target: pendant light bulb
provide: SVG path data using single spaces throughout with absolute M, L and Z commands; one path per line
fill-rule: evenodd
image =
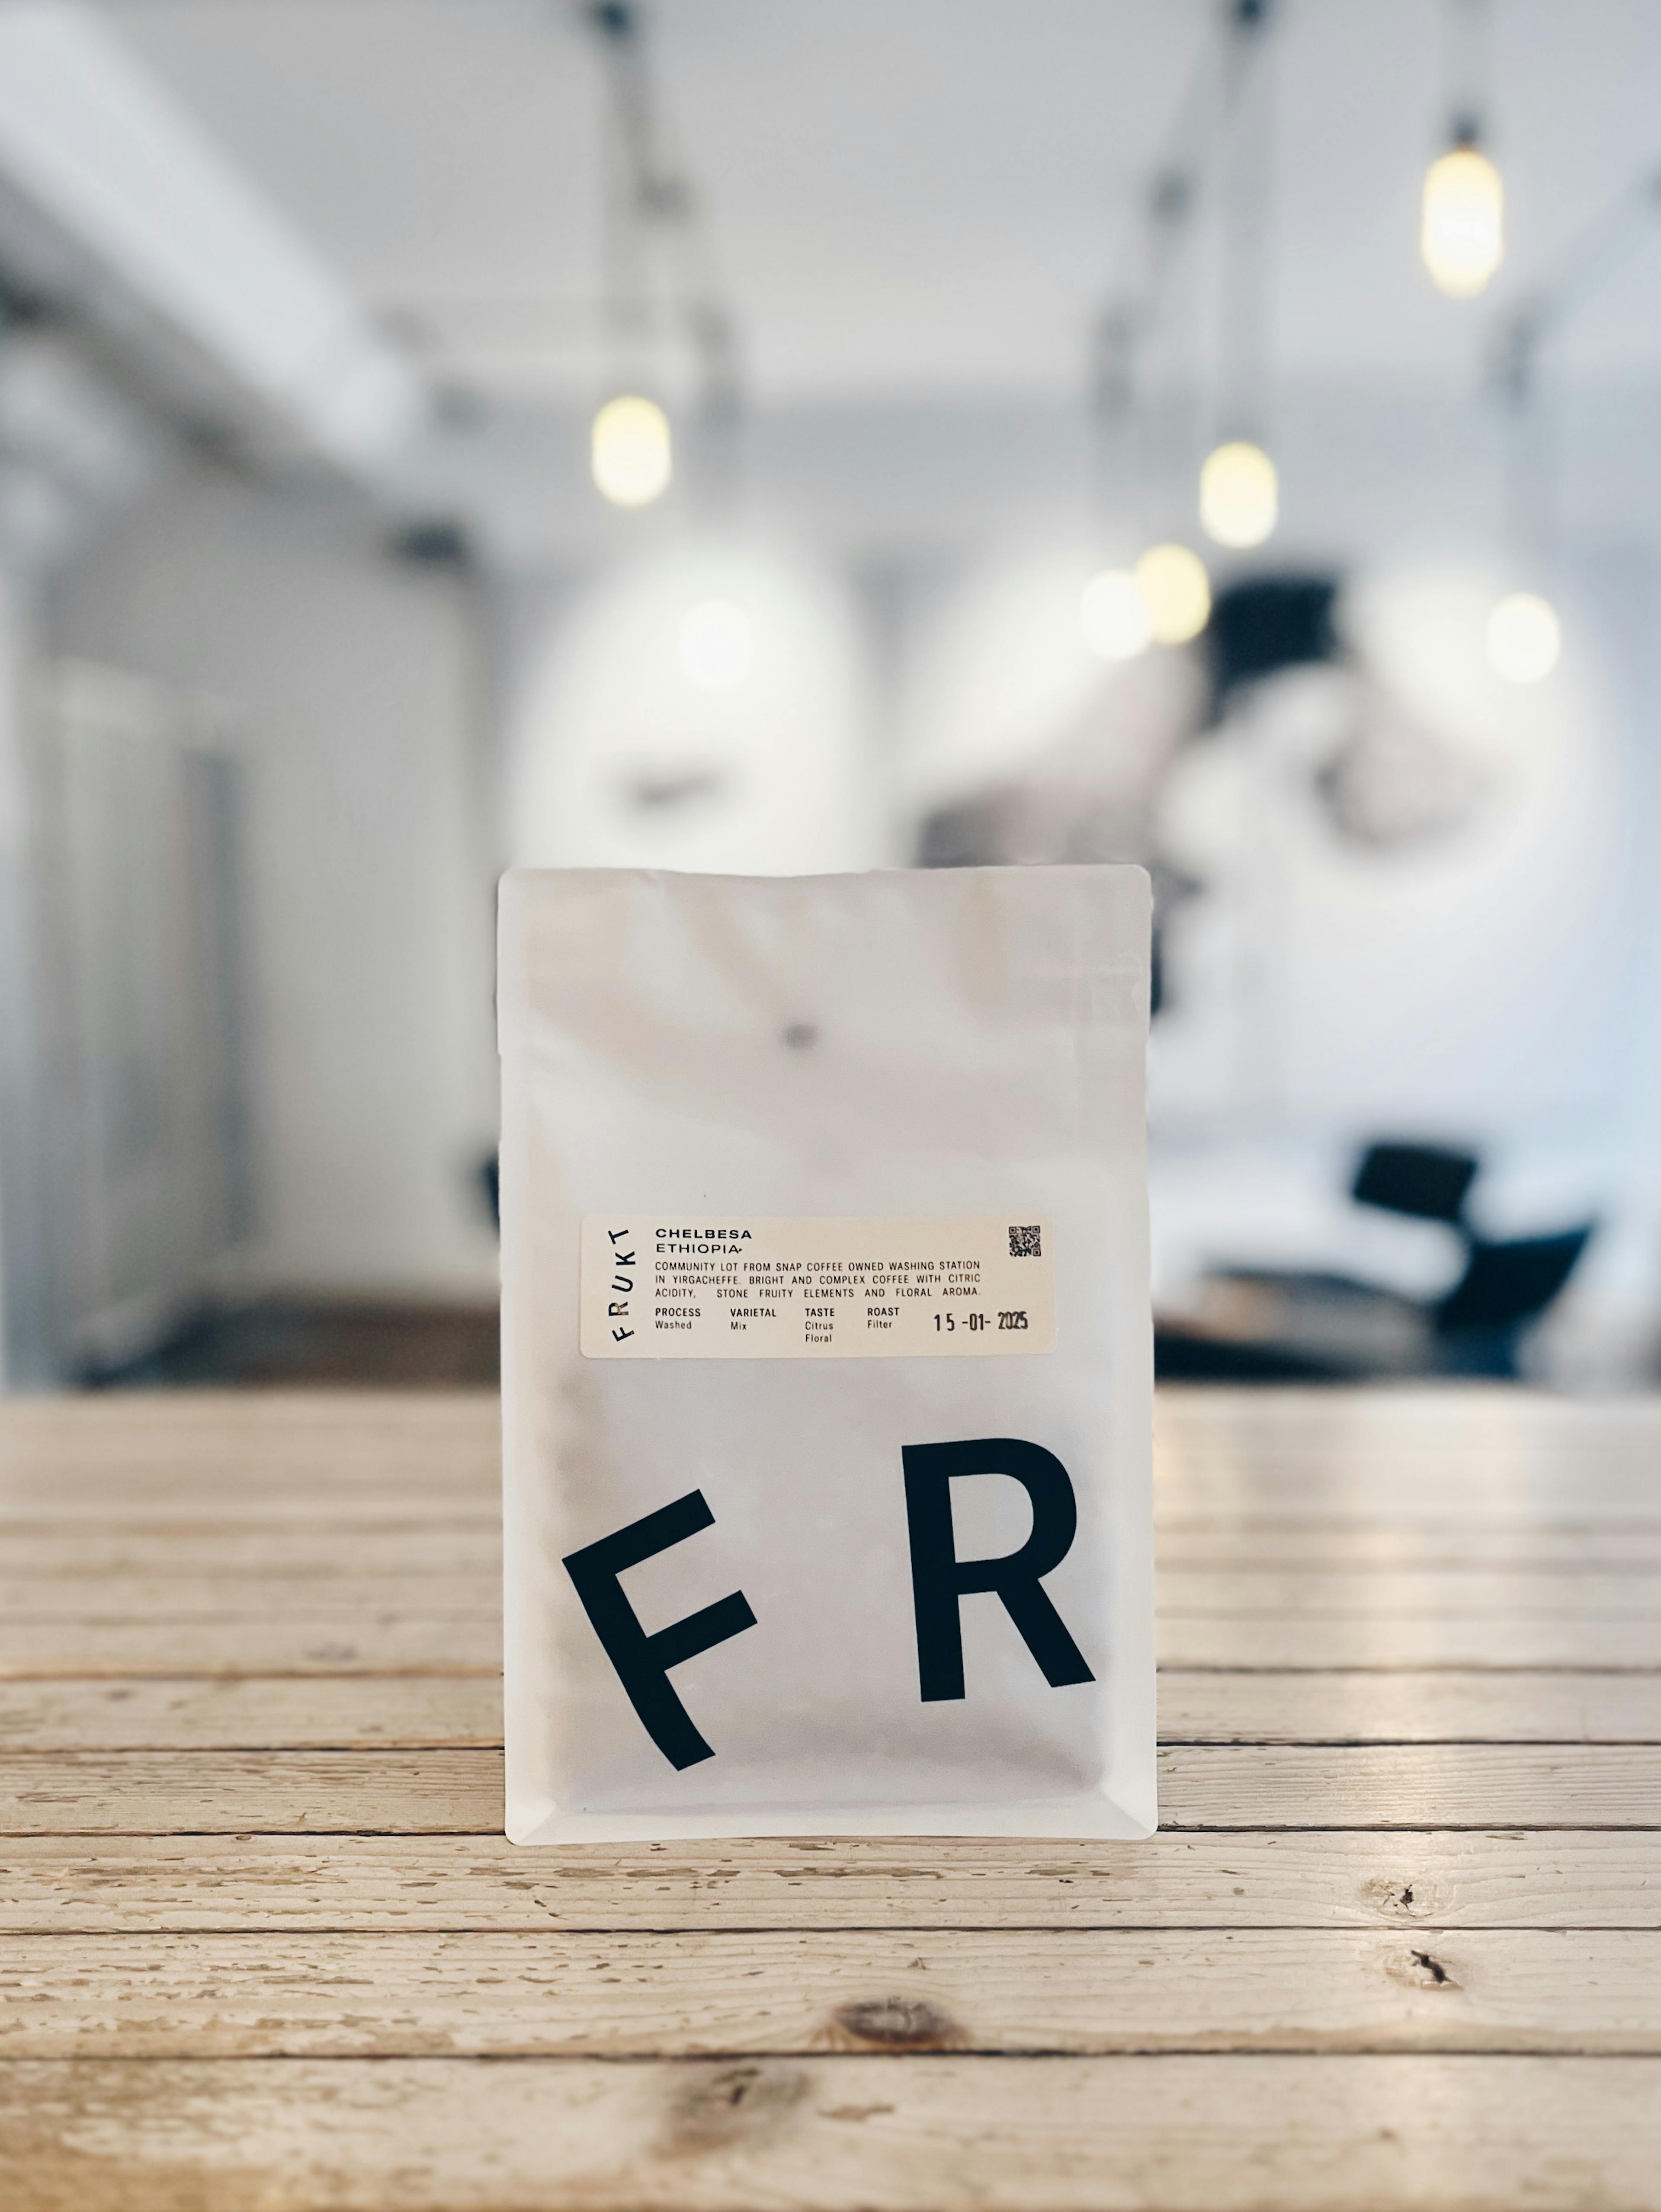
M 1152 635 L 1148 613 L 1136 576 L 1124 570 L 1107 569 L 1096 574 L 1085 586 L 1080 606 L 1080 628 L 1084 644 L 1095 655 L 1108 661 L 1124 661 L 1136 657 L 1147 648 Z
M 1486 634 L 1487 657 L 1492 672 L 1503 681 L 1515 684 L 1530 684 L 1544 679 L 1557 665 L 1561 649 L 1561 623 L 1550 601 L 1534 592 L 1516 592 L 1499 600 L 1489 615 Z
M 1469 136 L 1463 136 L 1446 152 L 1430 164 L 1425 177 L 1421 210 L 1421 248 L 1426 267 L 1436 286 L 1448 297 L 1468 300 L 1483 291 L 1503 261 L 1504 189 L 1499 170 Z
M 1262 447 L 1249 441 L 1231 441 L 1219 445 L 1208 457 L 1200 473 L 1200 518 L 1204 530 L 1216 543 L 1242 550 L 1264 543 L 1274 532 L 1278 518 L 1278 476 L 1273 461 Z
M 1209 619 L 1212 602 L 1208 574 L 1203 562 L 1186 544 L 1168 542 L 1148 548 L 1137 562 L 1135 573 L 1153 639 L 1162 645 L 1183 644 L 1201 634 Z
M 591 436 L 591 463 L 594 483 L 605 499 L 622 507 L 638 507 L 654 501 L 668 488 L 672 474 L 672 437 L 667 415 L 653 399 L 627 393 L 607 401 L 594 416 Z

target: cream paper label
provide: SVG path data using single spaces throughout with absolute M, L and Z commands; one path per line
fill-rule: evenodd
M 581 1222 L 581 1350 L 587 1358 L 793 1358 L 973 1357 L 1050 1352 L 1056 1343 L 1051 1229 L 1046 1218 L 687 1218 L 589 1214 Z

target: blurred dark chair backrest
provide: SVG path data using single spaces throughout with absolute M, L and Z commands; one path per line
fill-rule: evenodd
M 1218 591 L 1203 639 L 1213 685 L 1212 720 L 1222 715 L 1231 695 L 1239 687 L 1292 667 L 1332 662 L 1341 651 L 1334 614 L 1341 581 L 1336 574 L 1324 572 L 1289 573 L 1251 576 Z
M 1596 1224 L 1587 1223 L 1553 1235 L 1492 1243 L 1473 1240 L 1465 1274 L 1434 1310 L 1432 1322 L 1439 1337 L 1470 1331 L 1512 1330 L 1542 1313 L 1566 1284 L 1592 1234 Z
M 1360 1158 L 1350 1194 L 1354 1201 L 1402 1214 L 1445 1222 L 1465 1229 L 1463 1207 L 1479 1167 L 1478 1158 L 1468 1153 L 1424 1144 L 1384 1142 L 1371 1145 Z

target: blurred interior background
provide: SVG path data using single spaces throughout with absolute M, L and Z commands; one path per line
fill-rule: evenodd
M 1513 1372 L 1575 1389 L 1648 1382 L 1661 1341 L 1661 4 L 1642 0 L 0 0 L 0 1287 L 9 1387 L 119 1382 L 489 1381 L 494 1373 L 492 890 L 508 863 L 781 871 L 1129 858 L 1155 875 L 1159 972 L 1150 1073 L 1159 1365 L 1202 1378 Z

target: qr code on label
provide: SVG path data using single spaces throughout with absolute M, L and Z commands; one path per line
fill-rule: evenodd
M 1042 1257 L 1041 1224 L 1010 1225 L 1008 1231 L 1010 1258 Z

